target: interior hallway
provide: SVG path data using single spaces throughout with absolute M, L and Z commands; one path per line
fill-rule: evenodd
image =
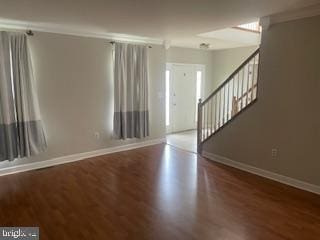
M 189 130 L 191 131 L 186 131 L 167 135 L 167 144 L 180 148 L 184 150 L 192 152 L 197 153 L 197 136 L 196 138 L 197 131 L 195 130 Z

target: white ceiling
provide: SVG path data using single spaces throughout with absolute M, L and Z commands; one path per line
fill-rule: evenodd
M 211 44 L 210 49 L 219 49 L 232 48 L 250 46 L 255 46 L 260 44 L 261 36 L 261 34 L 259 33 L 243 30 L 236 28 L 224 28 L 226 29 L 212 31 L 207 33 L 199 34 L 198 36 L 207 40 L 205 41 Z
M 140 36 L 142 40 L 157 40 L 159 41 L 168 40 L 174 45 L 189 47 L 194 47 L 203 42 L 214 42 L 215 48 L 223 48 L 226 44 L 225 40 L 209 38 L 198 35 L 204 33 L 254 21 L 264 16 L 317 3 L 320 0 L 183 0 L 70 0 L 0 0 L 0 23 L 11 24 L 19 24 L 28 27 L 55 29 L 61 29 L 65 31 L 89 33 L 93 35 L 103 34 L 113 36 L 118 34 Z

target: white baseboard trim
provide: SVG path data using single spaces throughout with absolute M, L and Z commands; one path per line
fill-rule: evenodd
M 311 192 L 316 194 L 320 194 L 320 186 L 312 184 L 295 179 L 275 173 L 265 170 L 258 168 L 242 163 L 229 159 L 225 157 L 214 154 L 204 151 L 203 150 L 202 156 L 216 162 L 236 168 L 247 172 L 279 182 L 300 189 Z
M 165 138 L 160 138 L 162 139 L 157 139 L 149 140 L 137 143 L 135 143 L 119 146 L 102 149 L 93 151 L 76 154 L 69 155 L 56 158 L 47 160 L 18 165 L 14 166 L 11 166 L 0 169 L 0 176 L 18 173 L 33 170 L 49 167 L 62 164 L 67 163 L 78 161 L 94 157 L 113 153 L 130 150 L 139 148 L 158 144 L 167 142 Z

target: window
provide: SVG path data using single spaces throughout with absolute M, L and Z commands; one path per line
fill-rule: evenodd
M 169 106 L 170 100 L 170 71 L 168 70 L 166 70 L 166 78 L 165 82 L 166 86 L 165 85 L 166 90 L 165 95 L 166 93 L 166 126 L 169 126 L 170 124 L 170 104 Z

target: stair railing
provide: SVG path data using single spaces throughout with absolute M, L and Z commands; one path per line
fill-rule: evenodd
M 212 136 L 215 134 L 229 122 L 235 118 L 238 114 L 252 104 L 257 100 L 258 79 L 259 67 L 259 48 L 254 53 L 247 58 L 218 88 L 203 101 L 199 98 L 198 109 L 197 138 L 198 150 L 200 154 L 202 150 L 202 144 Z

